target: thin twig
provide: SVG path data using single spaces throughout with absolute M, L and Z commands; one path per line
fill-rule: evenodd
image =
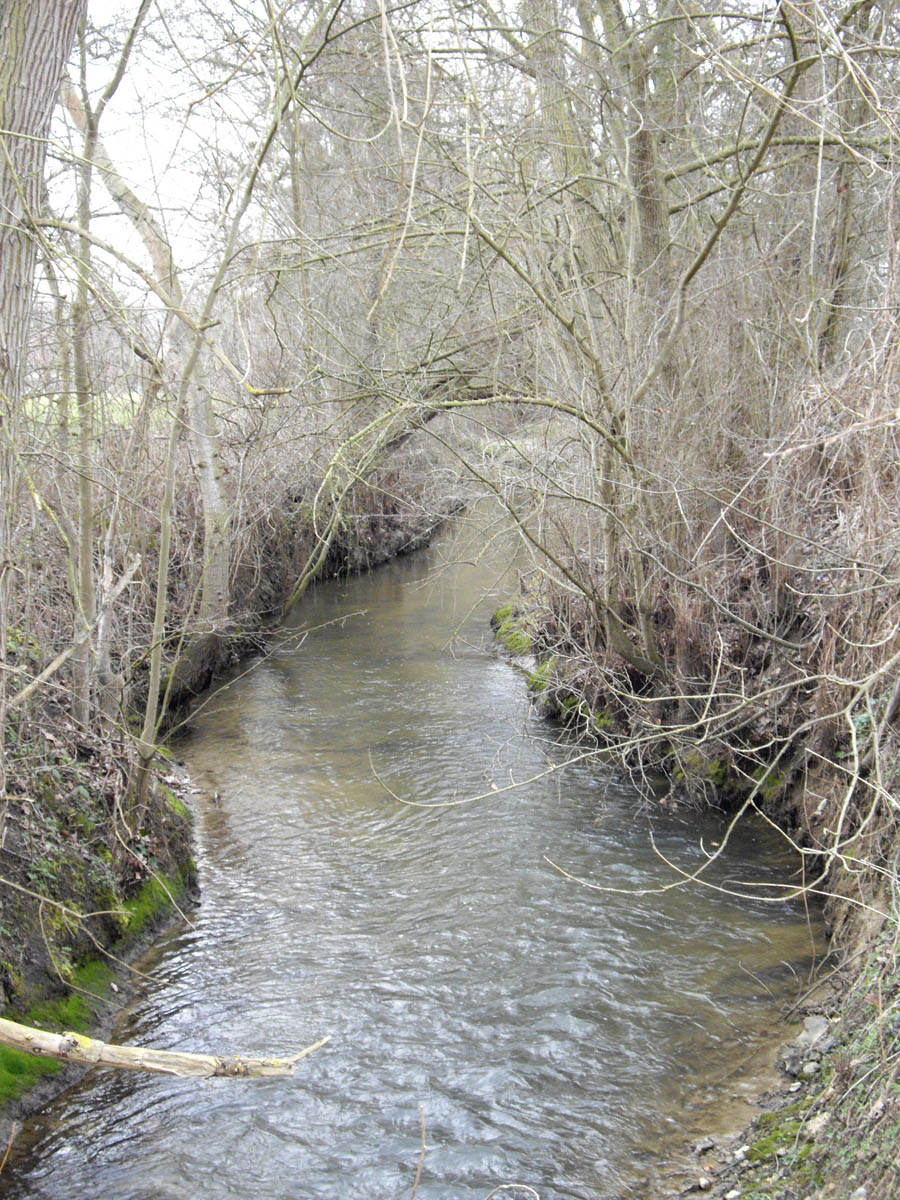
M 424 1106 L 420 1106 L 421 1128 L 421 1148 L 416 1173 L 412 1190 L 410 1196 L 410 1200 L 415 1200 L 422 1173 L 426 1150 L 426 1132 L 425 1111 Z
M 8 1159 L 15 1139 L 21 1131 L 22 1127 L 18 1122 L 13 1122 L 10 1128 L 9 1138 L 7 1146 L 0 1164 L 0 1174 L 2 1174 Z

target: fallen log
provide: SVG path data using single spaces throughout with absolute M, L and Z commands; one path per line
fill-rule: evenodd
M 295 1063 L 325 1045 L 330 1039 L 325 1037 L 288 1058 L 275 1058 L 244 1056 L 222 1056 L 110 1044 L 74 1032 L 54 1033 L 19 1024 L 0 1017 L 0 1043 L 31 1055 L 52 1058 L 80 1065 L 105 1067 L 165 1074 L 187 1078 L 293 1076 Z

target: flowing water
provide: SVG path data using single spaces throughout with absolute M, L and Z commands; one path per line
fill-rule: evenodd
M 784 880 L 795 865 L 764 826 L 742 826 L 708 877 L 725 889 L 666 887 L 677 877 L 664 860 L 691 871 L 722 836 L 724 823 L 641 802 L 601 763 L 580 761 L 531 710 L 522 676 L 490 653 L 485 588 L 504 598 L 510 588 L 490 566 L 465 564 L 452 534 L 436 549 L 363 577 L 322 586 L 303 602 L 278 650 L 242 671 L 198 712 L 191 737 L 178 747 L 197 786 L 197 855 L 203 896 L 191 922 L 164 939 L 141 966 L 151 973 L 114 1030 L 118 1040 L 218 1053 L 289 1053 L 327 1034 L 333 1041 L 298 1066 L 296 1079 L 186 1081 L 94 1071 L 33 1121 L 0 1181 L 0 1195 L 25 1198 L 132 1200 L 390 1200 L 481 1200 L 501 1185 L 500 1197 L 583 1200 L 659 1194 L 659 1170 L 687 1136 L 735 1118 L 725 1102 L 752 1086 L 741 1070 L 777 1033 L 779 1008 L 808 964 L 815 935 L 802 910 L 728 895 L 736 881 Z M 610 890 L 588 889 L 552 866 Z

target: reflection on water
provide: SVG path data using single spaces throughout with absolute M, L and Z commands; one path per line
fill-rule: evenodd
M 568 754 L 529 710 L 520 676 L 484 649 L 488 603 L 469 613 L 493 568 L 456 565 L 436 573 L 438 550 L 358 579 L 319 588 L 296 615 L 292 639 L 210 700 L 181 750 L 198 785 L 198 860 L 204 897 L 191 925 L 167 937 L 150 959 L 155 982 L 143 987 L 116 1031 L 117 1038 L 198 1051 L 287 1053 L 330 1033 L 332 1044 L 300 1065 L 296 1080 L 190 1082 L 97 1072 L 47 1110 L 28 1133 L 28 1150 L 0 1178 L 0 1195 L 35 1198 L 105 1196 L 107 1200 L 381 1198 L 410 1196 L 419 1162 L 423 1111 L 426 1148 L 416 1200 L 475 1200 L 503 1182 L 529 1185 L 545 1200 L 643 1196 L 676 1131 L 702 1125 L 709 1081 L 722 1081 L 770 1035 L 781 1003 L 807 966 L 813 940 L 803 913 L 698 887 L 629 895 L 673 882 L 663 857 L 691 870 L 722 833 L 721 821 L 647 810 L 601 766 L 582 761 L 551 772 Z M 715 883 L 782 878 L 792 865 L 768 829 L 746 827 L 710 874 Z M 547 859 L 574 875 L 617 890 L 589 890 L 563 877 Z

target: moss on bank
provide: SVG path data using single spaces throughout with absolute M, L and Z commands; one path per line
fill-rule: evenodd
M 95 1029 L 117 1001 L 122 968 L 114 963 L 127 958 L 132 948 L 141 944 L 145 935 L 172 917 L 192 881 L 192 864 L 184 870 L 177 870 L 168 877 L 152 876 L 130 897 L 122 902 L 119 912 L 123 933 L 110 948 L 110 958 L 88 957 L 70 968 L 64 987 L 60 979 L 55 990 L 36 984 L 22 990 L 4 1010 L 4 1016 L 21 1023 L 43 1029 L 85 1033 Z M 61 1072 L 63 1063 L 28 1054 L 0 1044 L 0 1107 L 19 1099 L 42 1081 Z
M 896 1149 L 900 1136 L 900 972 L 897 951 L 897 929 L 892 925 L 870 946 L 850 985 L 831 1008 L 830 1026 L 834 1033 L 822 1054 L 813 1054 L 812 1071 L 802 1073 L 787 1092 L 742 1135 L 743 1146 L 720 1164 L 702 1164 L 714 1181 L 706 1192 L 716 1200 L 726 1197 L 743 1200 L 895 1200 L 900 1194 L 900 1170 Z
M 193 876 L 193 861 L 187 864 L 187 871 L 179 871 L 167 877 L 155 875 L 148 879 L 138 892 L 124 902 L 123 908 L 128 917 L 125 926 L 127 940 L 131 940 L 148 929 L 156 926 L 171 913 L 185 893 Z
M 96 734 L 75 723 L 64 705 L 48 700 L 25 721 L 14 713 L 7 732 L 9 800 L 0 824 L 0 1009 L 11 1019 L 58 1030 L 90 1031 L 116 1001 L 114 973 L 101 952 L 125 958 L 190 903 L 195 875 L 191 852 L 192 818 L 164 752 L 144 805 L 125 819 L 122 807 L 131 765 L 125 741 Z M 236 571 L 231 610 L 243 616 L 224 632 L 182 640 L 174 624 L 179 615 L 173 606 L 172 650 L 180 654 L 163 688 L 170 715 L 214 681 L 216 673 L 261 645 L 315 540 L 301 495 L 284 498 L 284 508 L 260 526 L 262 542 Z M 426 544 L 459 502 L 447 497 L 447 508 L 438 511 L 395 487 L 370 489 L 340 531 L 319 574 L 326 576 L 363 570 Z M 0 1047 L 0 1104 L 7 1118 L 24 1113 L 18 1099 L 62 1069 L 57 1063 Z M 147 680 L 138 672 L 128 701 L 139 712 Z M 41 668 L 34 645 L 23 634 L 17 642 Z M 179 581 L 178 595 L 192 593 L 188 578 Z M 38 1087 L 37 1100 L 45 1098 L 48 1089 Z
M 735 748 L 721 737 L 707 737 L 707 727 L 684 696 L 679 699 L 685 710 L 665 712 L 665 703 L 642 695 L 641 684 L 626 673 L 614 688 L 610 686 L 610 677 L 584 648 L 594 640 L 585 628 L 580 629 L 578 643 L 561 639 L 558 629 L 548 627 L 548 615 L 535 600 L 527 597 L 520 603 L 508 602 L 495 611 L 490 622 L 497 644 L 513 656 L 531 655 L 536 663 L 527 673 L 528 688 L 544 716 L 556 720 L 577 736 L 595 740 L 598 746 L 617 754 L 622 766 L 631 770 L 639 788 L 648 778 L 665 777 L 685 799 L 701 805 L 711 801 L 724 808 L 735 808 L 750 796 L 776 821 L 792 829 L 797 827 L 793 764 L 797 755 L 785 755 L 779 745 L 761 738 L 760 746 Z
M 702 713 L 672 686 L 677 703 L 640 693 L 640 682 L 622 675 L 619 692 L 608 689 L 611 672 L 598 668 L 584 651 L 592 636 L 582 630 L 577 647 L 556 630 L 551 638 L 537 611 L 506 604 L 491 621 L 499 643 L 509 650 L 509 635 L 526 628 L 537 665 L 528 672 L 528 687 L 543 712 L 604 748 L 627 747 L 631 739 L 641 742 L 641 768 L 656 767 L 693 799 L 731 807 L 750 796 L 806 850 L 805 872 L 829 898 L 829 916 L 843 935 L 836 947 L 844 962 L 828 1010 L 835 1045 L 812 1056 L 788 1090 L 765 1101 L 769 1107 L 732 1147 L 716 1145 L 699 1164 L 699 1180 L 684 1195 L 702 1191 L 718 1200 L 898 1200 L 900 1188 L 897 1146 L 900 1141 L 900 931 L 895 810 L 899 775 L 896 736 L 882 747 L 880 788 L 867 784 L 864 768 L 855 779 L 840 766 L 847 753 L 836 743 L 807 737 L 814 768 L 792 730 L 771 720 L 742 726 L 743 744 L 736 749 L 724 736 L 708 737 Z M 814 729 L 817 694 L 809 688 L 791 712 L 799 728 Z M 761 658 L 756 681 L 746 667 L 743 683 L 766 685 L 772 670 Z M 841 854 L 834 854 L 830 830 L 842 828 Z M 870 726 L 858 720 L 853 728 L 870 734 Z
M 496 610 L 490 621 L 496 642 L 509 654 L 517 658 L 527 656 L 536 657 L 535 665 L 526 672 L 527 686 L 545 717 L 556 720 L 573 731 L 593 737 L 601 744 L 614 730 L 615 723 L 609 707 L 600 705 L 592 706 L 588 699 L 569 682 L 564 661 L 552 653 L 541 653 L 541 643 L 535 632 L 535 628 L 527 613 L 512 603 L 507 603 Z
M 496 639 L 508 653 L 517 656 L 524 656 L 533 652 L 532 636 L 523 613 L 514 604 L 506 604 L 497 609 L 492 616 L 490 622 Z
M 112 966 L 98 959 L 91 959 L 74 970 L 69 992 L 64 995 L 39 1001 L 28 1006 L 21 1012 L 8 1012 L 9 1018 L 40 1028 L 79 1032 L 86 1032 L 95 1024 L 101 1011 L 109 1004 L 114 994 L 110 986 L 115 976 Z M 0 1046 L 0 1106 L 20 1097 L 46 1076 L 57 1074 L 62 1068 L 61 1062 L 28 1054 L 6 1046 Z
M 864 1187 L 866 1200 L 895 1200 L 900 1194 L 900 1165 L 896 1154 L 900 1138 L 900 959 L 897 926 L 891 922 L 872 945 L 839 1010 L 841 1036 L 822 1073 L 811 1110 L 820 1116 L 822 1127 L 811 1150 L 810 1163 L 815 1167 L 822 1200 L 843 1200 Z M 786 1174 L 785 1181 L 790 1185 L 793 1176 Z
M 67 714 L 60 709 L 29 738 L 24 733 L 8 747 L 9 782 L 0 859 L 0 993 L 4 1017 L 51 1030 L 91 1031 L 115 1001 L 113 958 L 124 959 L 177 911 L 173 901 L 183 906 L 195 880 L 191 849 L 192 814 L 177 793 L 178 781 L 156 775 L 143 806 L 125 818 L 121 802 L 128 765 L 124 746 L 95 738 L 71 725 Z M 61 1067 L 57 1063 L 0 1046 L 0 1104 L 7 1119 L 25 1112 L 20 1100 L 37 1087 L 29 1105 L 43 1098 Z

